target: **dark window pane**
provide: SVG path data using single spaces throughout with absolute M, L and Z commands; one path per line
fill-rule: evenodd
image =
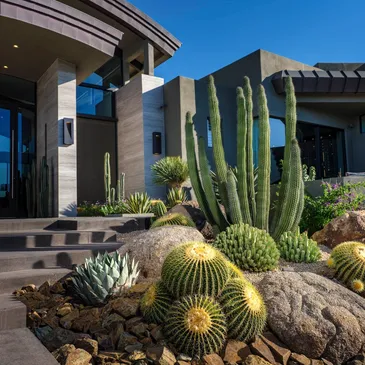
M 365 115 L 362 115 L 360 118 L 360 133 L 365 133 Z
M 108 117 L 114 117 L 113 104 L 112 100 L 113 94 L 111 91 L 104 90 L 86 87 L 82 86 L 77 86 L 77 114 L 83 114 L 99 116 Z

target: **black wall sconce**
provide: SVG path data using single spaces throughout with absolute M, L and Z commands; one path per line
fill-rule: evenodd
M 64 132 L 63 137 L 63 144 L 66 145 L 72 145 L 74 142 L 74 130 L 73 132 L 74 126 L 74 122 L 73 118 L 64 118 L 63 121 L 63 127 Z
M 161 133 L 159 132 L 153 132 L 152 135 L 153 153 L 153 155 L 161 155 L 162 151 L 162 142 Z

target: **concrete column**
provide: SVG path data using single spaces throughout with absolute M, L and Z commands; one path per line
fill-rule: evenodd
M 144 44 L 144 74 L 152 76 L 154 75 L 154 48 L 152 44 L 147 40 L 146 40 Z
M 37 165 L 39 168 L 42 156 L 46 156 L 50 173 L 49 180 L 50 184 L 49 211 L 52 216 L 77 216 L 77 178 L 76 159 L 77 155 L 76 126 L 76 66 L 65 61 L 57 59 L 41 77 L 37 83 Z M 69 118 L 73 119 L 73 144 L 65 146 L 63 137 L 64 129 L 63 118 Z
M 118 124 L 118 169 L 119 174 L 123 172 L 126 174 L 126 195 L 130 194 L 136 191 L 146 191 L 152 198 L 165 197 L 166 191 L 164 187 L 155 186 L 152 181 L 151 165 L 159 159 L 165 156 L 165 144 L 163 100 L 163 86 L 164 80 L 153 76 L 143 75 L 138 75 L 130 81 L 131 82 L 116 92 L 116 101 Z M 158 156 L 153 155 L 152 146 L 152 132 L 160 132 L 162 139 L 162 154 Z

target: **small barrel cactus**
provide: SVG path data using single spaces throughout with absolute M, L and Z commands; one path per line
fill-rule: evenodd
M 220 297 L 220 302 L 227 319 L 228 335 L 231 338 L 246 341 L 251 339 L 255 336 L 261 334 L 265 326 L 267 315 L 265 304 L 259 292 L 250 282 L 243 278 L 233 278 L 229 280 Z
M 239 268 L 234 264 L 231 261 L 227 260 L 227 265 L 229 269 L 229 272 L 230 278 L 244 278 L 244 275 L 241 269 Z
M 140 307 L 143 315 L 147 321 L 152 323 L 161 324 L 164 322 L 166 315 L 169 309 L 172 302 L 172 298 L 160 280 L 156 283 L 152 284 L 142 298 Z
M 218 352 L 222 349 L 225 342 L 227 330 L 225 318 L 224 314 L 219 304 L 215 300 L 208 296 L 186 296 L 175 302 L 171 307 L 166 317 L 165 332 L 167 337 L 175 346 L 179 351 L 190 356 L 199 358 L 207 354 Z
M 365 244 L 358 242 L 344 242 L 334 248 L 328 261 L 328 266 L 335 269 L 337 278 L 347 285 L 353 290 L 359 293 L 363 292 L 365 288 Z
M 155 228 L 164 226 L 169 225 L 169 226 L 173 225 L 177 225 L 191 227 L 196 227 L 195 223 L 189 218 L 179 213 L 172 213 L 163 216 L 157 219 L 151 226 L 151 228 Z
M 177 298 L 187 295 L 194 294 L 199 294 L 213 296 L 219 295 L 227 281 L 229 277 L 229 270 L 225 259 L 221 253 L 210 245 L 200 242 L 189 242 L 178 246 L 170 252 L 166 258 L 162 267 L 162 280 L 169 291 Z
M 163 201 L 161 200 L 152 200 L 151 203 L 151 210 L 154 214 L 156 218 L 160 218 L 161 217 L 167 213 L 167 208 Z
M 242 223 L 240 224 L 232 225 L 218 235 L 212 245 L 217 248 L 222 252 L 233 262 L 240 268 L 243 270 L 256 271 L 254 272 L 266 271 L 274 269 L 278 266 L 278 262 L 280 255 L 275 243 L 271 236 L 265 231 Z
M 280 238 L 277 246 L 280 252 L 280 256 L 285 260 L 291 262 L 304 262 L 308 263 L 317 262 L 321 257 L 321 252 L 317 244 L 314 240 L 308 238 L 307 233 L 298 234 L 291 232 L 285 232 Z

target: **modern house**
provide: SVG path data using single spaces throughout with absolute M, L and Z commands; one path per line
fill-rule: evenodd
M 121 172 L 126 173 L 126 192 L 143 191 L 154 197 L 163 196 L 164 189 L 153 184 L 150 167 L 154 162 L 165 155 L 186 157 L 184 129 L 186 111 L 192 111 L 197 132 L 206 138 L 208 155 L 213 166 L 207 90 L 207 77 L 197 80 L 179 77 L 165 84 L 163 79 L 154 76 L 154 68 L 172 57 L 181 44 L 176 38 L 145 14 L 124 0 L 0 0 L 0 35 L 1 52 L 0 57 L 0 218 L 28 217 L 31 196 L 38 196 L 36 213 L 39 217 L 40 198 L 48 197 L 48 216 L 75 216 L 77 203 L 104 199 L 103 162 L 105 152 L 110 152 L 113 184 Z M 298 101 L 298 138 L 302 151 L 303 164 L 316 167 L 318 177 L 331 177 L 351 171 L 365 171 L 365 117 L 365 64 L 340 64 L 322 63 L 310 66 L 261 50 L 259 50 L 213 73 L 220 101 L 224 144 L 228 163 L 235 166 L 236 152 L 236 89 L 246 75 L 250 77 L 253 90 L 261 83 L 265 85 L 271 117 L 272 182 L 280 178 L 280 161 L 283 157 L 285 107 L 284 80 L 289 75 L 293 77 Z M 257 125 L 256 121 L 254 148 L 257 154 Z M 45 177 L 49 185 L 43 185 Z M 257 117 L 256 101 L 254 110 Z

